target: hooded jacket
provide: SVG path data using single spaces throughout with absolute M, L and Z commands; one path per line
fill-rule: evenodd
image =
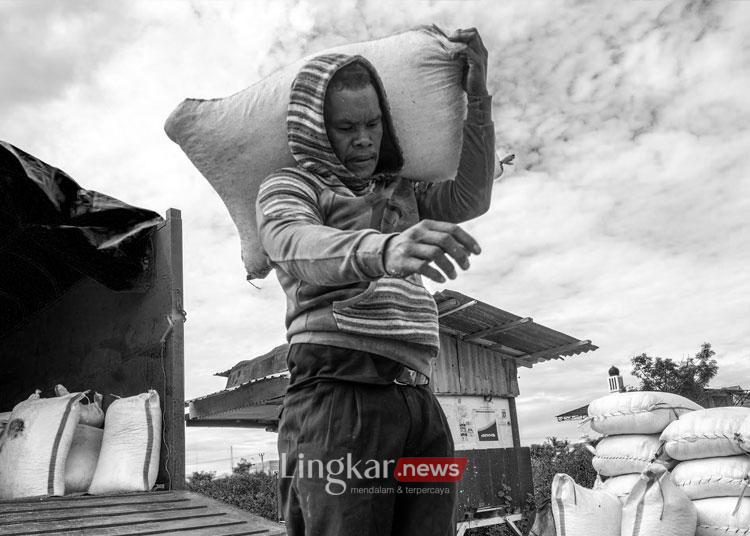
M 373 66 L 361 56 L 330 54 L 315 57 L 300 70 L 292 86 L 287 118 L 288 144 L 298 166 L 279 170 L 266 178 L 260 187 L 257 202 L 258 229 L 261 241 L 287 297 L 286 327 L 289 343 L 314 343 L 365 351 L 392 359 L 429 377 L 430 360 L 438 355 L 439 344 L 436 302 L 422 284 L 418 273 L 404 278 L 387 277 L 383 262 L 384 247 L 391 237 L 426 218 L 459 223 L 484 213 L 489 205 L 494 169 L 494 128 L 490 116 L 490 97 L 470 97 L 457 179 L 438 184 L 415 182 L 399 175 L 403 160 L 382 84 Z M 359 62 L 371 72 L 383 119 L 383 134 L 376 171 L 371 179 L 359 179 L 339 161 L 326 134 L 324 108 L 327 85 L 337 70 L 351 62 Z

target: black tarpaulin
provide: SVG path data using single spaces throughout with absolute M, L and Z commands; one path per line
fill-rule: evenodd
M 148 236 L 163 219 L 155 212 L 131 206 L 109 196 L 82 188 L 66 173 L 5 142 L 0 141 L 0 333 L 58 297 L 81 277 L 88 276 L 116 291 L 142 290 L 147 283 L 150 268 L 153 264 L 153 248 Z

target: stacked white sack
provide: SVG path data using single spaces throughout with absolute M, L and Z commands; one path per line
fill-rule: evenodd
M 744 454 L 743 455 L 716 457 L 691 460 L 679 463 L 672 471 L 672 477 L 676 485 L 682 489 L 692 500 L 721 497 L 734 497 L 735 499 L 741 495 L 750 478 L 750 456 Z
M 665 443 L 665 450 L 668 455 L 682 461 L 673 469 L 673 480 L 693 501 L 698 513 L 698 526 L 696 534 L 702 536 L 721 534 L 750 534 L 750 499 L 743 498 L 750 479 L 750 408 L 736 407 L 723 407 L 697 411 L 669 425 L 660 437 Z
M 661 438 L 665 443 L 665 452 L 674 459 L 682 461 L 694 459 L 742 454 L 750 451 L 750 408 L 738 407 L 722 407 L 701 410 L 688 415 L 671 424 L 663 431 Z
M 592 429 L 604 435 L 639 434 L 659 434 L 671 423 L 687 413 L 702 409 L 702 407 L 686 398 L 676 394 L 646 391 L 635 391 L 637 392 L 614 393 L 595 400 L 589 404 L 588 415 Z
M 612 477 L 631 474 L 639 474 L 647 469 L 656 455 L 660 445 L 659 435 L 630 434 L 626 435 L 608 436 L 601 439 L 596 447 L 596 453 L 592 461 L 592 465 L 598 474 L 605 477 Z
M 616 494 L 624 503 L 629 493 L 626 488 L 635 484 L 638 475 L 649 467 L 650 462 L 655 458 L 660 445 L 659 434 L 671 423 L 687 413 L 702 409 L 701 406 L 682 396 L 670 393 L 643 391 L 614 393 L 598 398 L 589 404 L 588 413 L 591 429 L 605 435 L 598 443 L 592 463 L 600 477 L 609 477 L 598 484 L 603 488 L 616 490 Z M 626 475 L 635 475 L 626 479 L 621 477 Z
M 696 536 L 747 536 L 750 532 L 750 498 L 744 498 L 740 499 L 740 506 L 736 513 L 732 513 L 738 500 L 734 498 L 722 497 L 724 498 L 711 498 L 692 501 L 697 510 L 698 518 Z

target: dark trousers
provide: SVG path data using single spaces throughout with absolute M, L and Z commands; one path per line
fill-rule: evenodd
M 447 420 L 436 398 L 427 386 L 377 385 L 340 381 L 323 381 L 286 395 L 279 427 L 278 443 L 280 458 L 280 497 L 288 536 L 446 536 L 455 534 L 453 515 L 456 498 L 456 483 L 403 484 L 394 479 L 394 464 L 385 475 L 382 467 L 387 460 L 397 461 L 400 457 L 453 457 L 454 446 Z M 359 460 L 358 473 L 345 474 L 348 460 L 355 463 Z

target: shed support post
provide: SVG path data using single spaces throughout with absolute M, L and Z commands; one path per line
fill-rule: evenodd
M 508 397 L 509 411 L 510 415 L 511 423 L 513 446 L 515 448 L 520 448 L 520 437 L 518 420 L 516 408 L 515 397 Z

